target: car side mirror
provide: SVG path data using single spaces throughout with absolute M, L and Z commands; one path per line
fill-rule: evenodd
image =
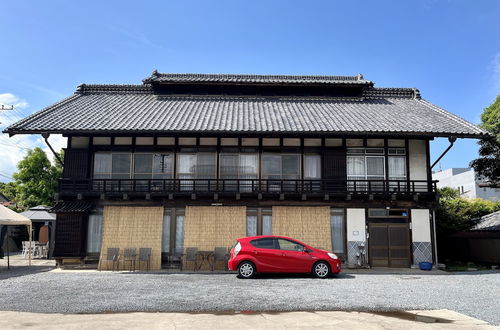
M 303 250 L 305 253 L 309 253 L 313 251 L 307 248 L 303 248 L 305 249 Z

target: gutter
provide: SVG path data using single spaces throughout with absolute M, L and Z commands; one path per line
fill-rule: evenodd
M 449 136 L 448 139 L 450 143 L 450 145 L 445 150 L 436 160 L 431 166 L 431 171 L 432 169 L 447 153 L 453 146 L 458 137 L 454 136 Z
M 56 152 L 55 151 L 51 145 L 48 140 L 48 137 L 51 135 L 48 133 L 42 133 L 42 137 L 44 138 L 45 142 L 53 154 L 54 156 L 62 167 L 64 167 L 64 164 L 61 159 L 58 153 Z

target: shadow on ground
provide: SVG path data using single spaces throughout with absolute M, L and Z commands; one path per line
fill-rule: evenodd
M 0 280 L 16 277 L 36 274 L 50 271 L 55 268 L 51 266 L 11 266 L 9 270 L 6 266 L 0 266 Z

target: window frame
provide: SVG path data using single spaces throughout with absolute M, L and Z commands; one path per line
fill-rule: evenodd
M 251 246 L 258 249 L 273 250 L 279 250 L 279 246 L 277 242 L 276 238 L 270 237 L 262 237 L 264 238 L 260 238 L 254 239 L 249 242 Z M 263 241 L 264 240 L 271 240 L 273 243 L 273 247 L 271 248 L 267 248 L 255 246 L 254 243 L 255 242 Z

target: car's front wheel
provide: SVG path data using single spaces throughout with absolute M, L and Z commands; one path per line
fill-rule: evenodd
M 320 278 L 327 278 L 330 274 L 331 273 L 329 265 L 324 261 L 320 261 L 314 264 L 312 272 L 315 277 Z
M 238 278 L 245 279 L 249 279 L 254 277 L 256 272 L 256 269 L 254 264 L 248 261 L 243 261 L 245 262 L 240 263 L 238 267 Z

